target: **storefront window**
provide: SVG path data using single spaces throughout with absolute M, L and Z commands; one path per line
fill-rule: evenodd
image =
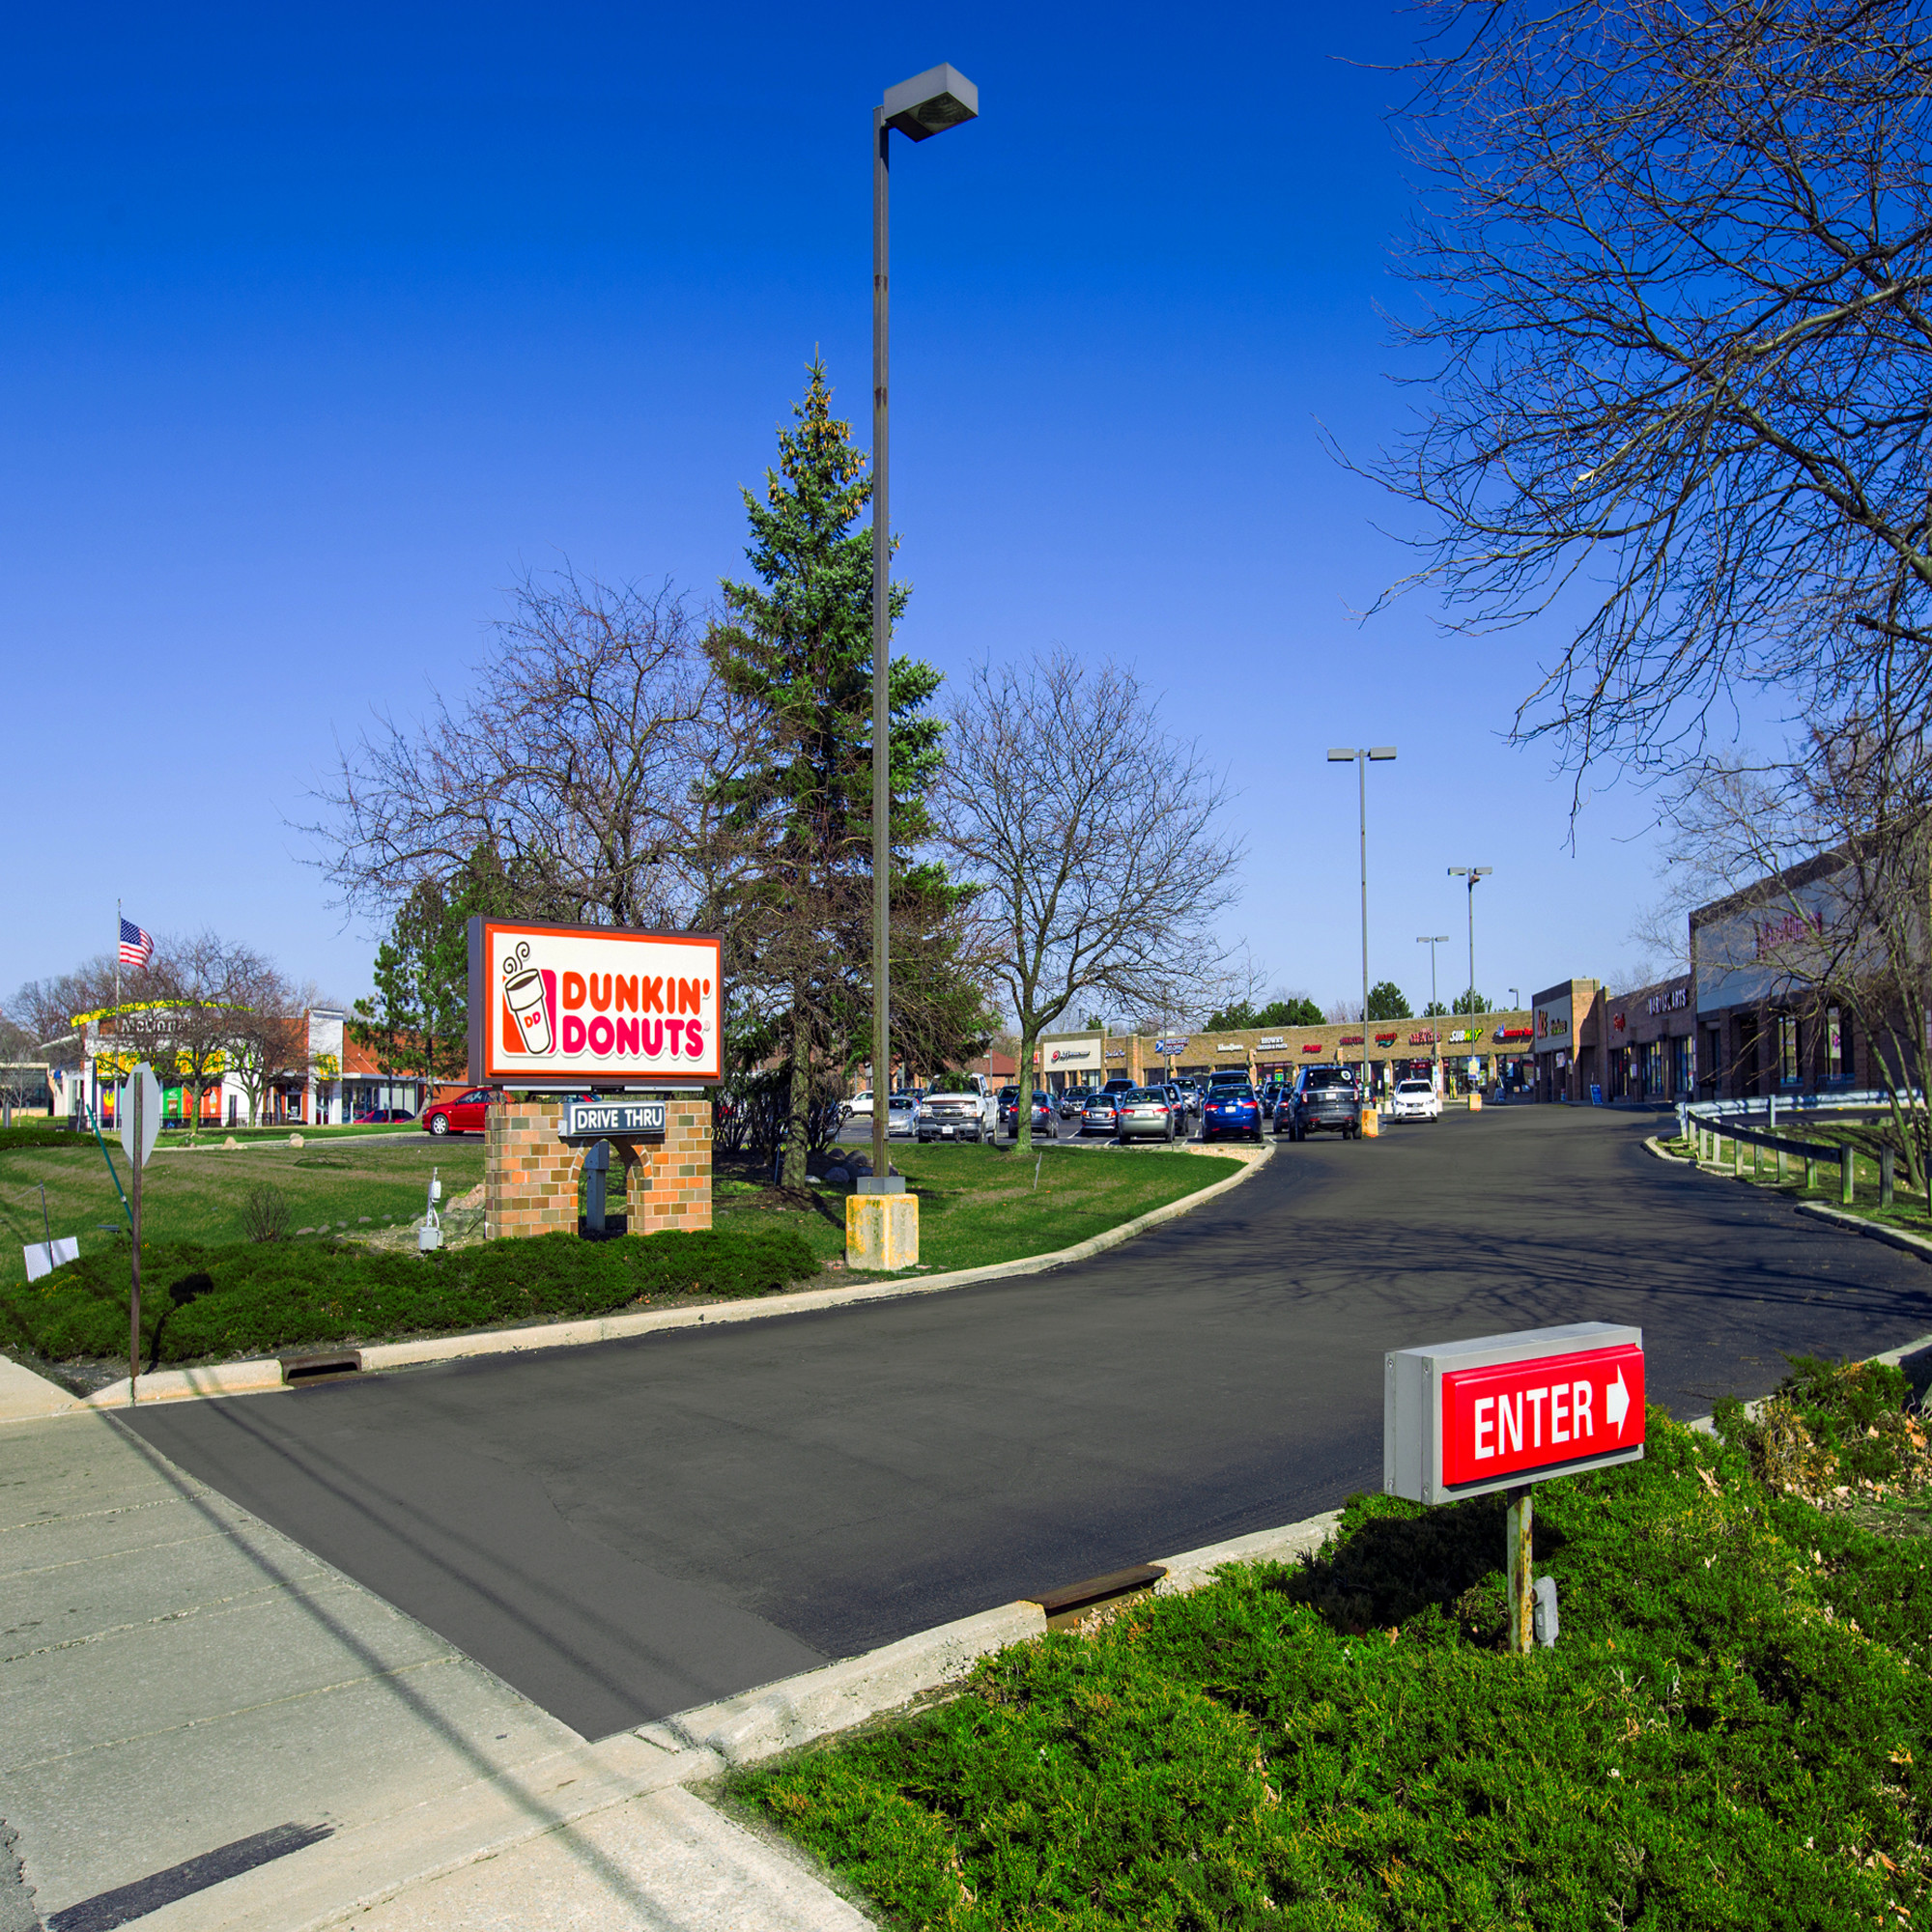
M 1845 1042 L 1843 1022 L 1840 1008 L 1829 1007 L 1826 1013 L 1826 1078 L 1834 1082 L 1844 1078 L 1845 1059 Z
M 1799 1084 L 1799 1023 L 1795 1014 L 1779 1013 L 1776 1017 L 1779 1085 L 1793 1088 Z

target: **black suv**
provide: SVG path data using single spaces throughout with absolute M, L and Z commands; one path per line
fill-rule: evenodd
M 1360 1106 L 1354 1070 L 1338 1065 L 1301 1067 L 1297 1072 L 1293 1090 L 1274 1110 L 1274 1131 L 1277 1137 L 1286 1132 L 1292 1140 L 1303 1140 L 1313 1131 L 1337 1131 L 1346 1139 L 1359 1138 L 1361 1126 Z

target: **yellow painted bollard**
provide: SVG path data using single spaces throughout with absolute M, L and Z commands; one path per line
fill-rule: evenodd
M 1364 1138 L 1375 1138 L 1379 1136 L 1378 1113 L 1377 1109 L 1371 1106 L 1364 1106 L 1360 1113 L 1360 1132 Z
M 1472 1090 L 1468 1096 L 1468 1111 L 1472 1113 L 1481 1111 L 1483 1105 L 1482 1096 L 1479 1092 Z
M 908 1191 L 895 1194 L 854 1193 L 846 1201 L 846 1260 L 848 1268 L 875 1271 L 893 1271 L 915 1265 L 919 1260 L 919 1198 Z

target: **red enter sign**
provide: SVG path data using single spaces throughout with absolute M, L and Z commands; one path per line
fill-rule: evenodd
M 1640 1346 L 1625 1345 L 1443 1373 L 1441 1379 L 1441 1472 L 1443 1482 L 1453 1488 L 1637 1448 L 1644 1442 L 1644 1357 Z

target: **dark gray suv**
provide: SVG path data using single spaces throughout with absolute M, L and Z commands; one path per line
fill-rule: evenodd
M 1277 1137 L 1286 1132 L 1292 1140 L 1304 1140 L 1310 1132 L 1337 1131 L 1347 1140 L 1360 1137 L 1360 1107 L 1354 1070 L 1335 1064 L 1299 1068 L 1292 1093 L 1275 1108 L 1274 1130 Z

